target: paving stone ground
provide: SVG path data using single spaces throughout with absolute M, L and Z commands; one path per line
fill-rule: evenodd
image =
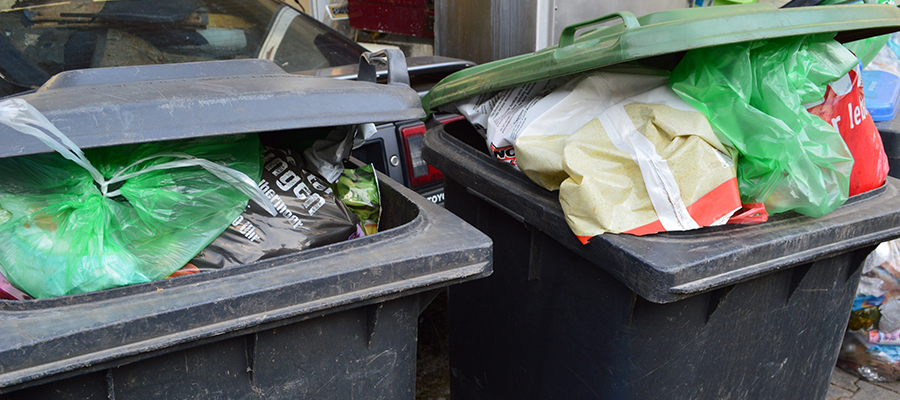
M 884 383 L 874 383 L 868 382 L 857 377 L 836 367 L 831 378 L 831 385 L 826 396 L 826 400 L 900 400 L 900 382 Z

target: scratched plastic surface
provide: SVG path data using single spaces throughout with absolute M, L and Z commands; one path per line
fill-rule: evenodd
M 171 399 L 204 398 L 229 399 L 412 399 L 414 395 L 417 317 L 438 289 L 491 274 L 492 241 L 460 219 L 385 176 L 379 175 L 383 209 L 380 233 L 239 266 L 104 291 L 48 299 L 19 301 L 0 300 L 0 399 Z M 354 82 L 300 77 L 277 72 L 255 59 L 198 65 L 188 64 L 121 69 L 86 71 L 70 71 L 85 79 L 50 81 L 42 90 L 24 96 L 82 148 L 238 133 L 280 131 L 290 136 L 303 128 L 413 119 L 424 116 L 417 93 L 406 85 Z M 47 151 L 40 142 L 5 142 L 11 136 L 0 130 L 0 158 Z M 146 72 L 145 81 L 131 81 L 118 71 Z
M 477 135 L 465 120 L 427 131 L 424 158 L 445 174 L 446 207 L 494 240 L 494 274 L 489 278 L 449 289 L 451 368 L 451 392 L 465 399 L 503 398 L 510 393 L 521 399 L 574 398 L 694 399 L 709 398 L 824 399 L 858 281 L 861 261 L 877 243 L 900 236 L 900 181 L 889 177 L 885 187 L 857 196 L 823 218 L 813 218 L 791 213 L 781 214 L 760 225 L 706 228 L 688 232 L 640 236 L 603 234 L 583 246 L 567 226 L 555 193 L 542 189 L 518 172 L 465 143 L 483 147 L 481 136 L 466 139 L 463 132 Z

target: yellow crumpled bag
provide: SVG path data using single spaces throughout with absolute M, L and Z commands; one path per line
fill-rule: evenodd
M 607 232 L 641 235 L 665 231 L 684 230 L 723 224 L 741 207 L 737 187 L 735 161 L 736 152 L 719 141 L 706 117 L 670 90 L 666 71 L 631 66 L 626 69 L 608 68 L 573 76 L 532 83 L 455 103 L 455 110 L 464 115 L 485 138 L 488 146 L 497 159 L 514 165 L 536 183 L 549 190 L 559 190 L 560 202 L 570 227 L 584 244 L 592 237 Z
M 716 137 L 706 117 L 682 101 L 667 86 L 663 85 L 608 107 L 573 133 L 521 135 L 514 142 L 517 166 L 534 182 L 550 190 L 559 190 L 559 198 L 569 226 L 584 244 L 592 237 L 607 232 L 641 235 L 665 231 L 684 230 L 723 224 L 740 207 L 733 150 L 723 145 Z M 595 95 L 609 96 L 594 83 L 574 85 L 570 95 L 548 110 L 559 107 L 570 113 Z

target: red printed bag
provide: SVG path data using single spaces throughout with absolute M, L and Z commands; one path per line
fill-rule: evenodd
M 863 87 L 859 68 L 857 67 L 840 79 L 828 85 L 823 101 L 807 108 L 809 112 L 829 123 L 840 133 L 854 159 L 854 163 L 850 178 L 850 196 L 868 191 L 881 186 L 884 182 L 889 168 L 881 137 L 866 109 L 863 93 Z

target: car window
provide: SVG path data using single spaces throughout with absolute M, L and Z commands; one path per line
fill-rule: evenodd
M 322 25 L 308 23 L 306 15 L 288 7 L 280 7 L 269 27 L 267 36 L 260 51 L 259 58 L 270 59 L 289 72 L 300 71 L 356 63 L 359 58 L 359 53 L 346 51 L 351 42 L 336 32 L 322 29 Z
M 289 72 L 357 63 L 363 48 L 330 28 L 284 4 L 273 0 L 0 0 L 0 78 L 21 90 L 38 87 L 53 75 L 66 70 L 104 67 L 158 64 L 246 58 L 263 58 L 272 60 Z

